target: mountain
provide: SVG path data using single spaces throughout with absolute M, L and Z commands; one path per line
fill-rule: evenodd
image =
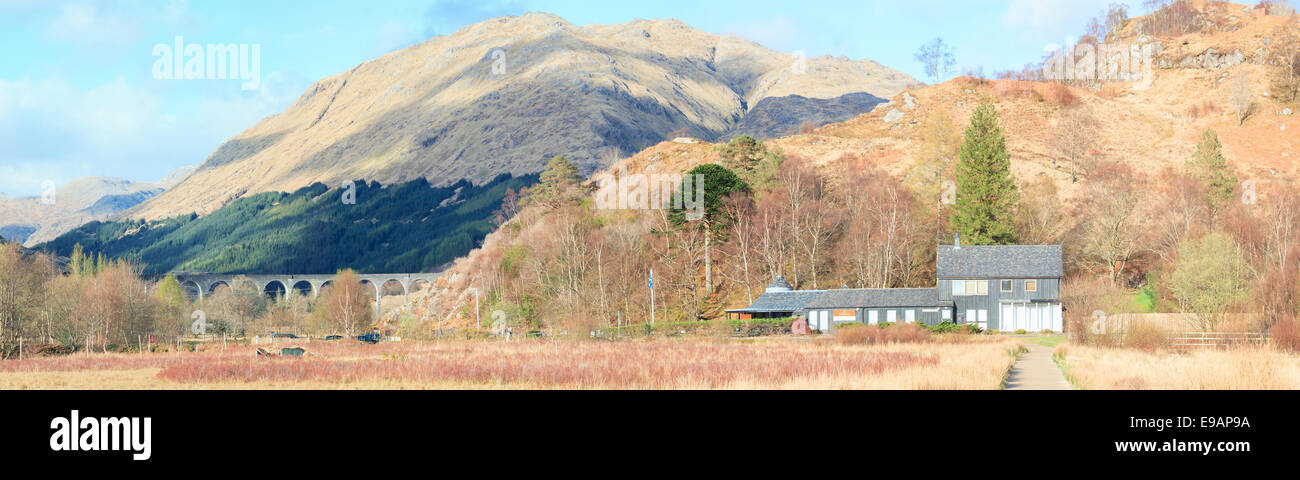
M 1300 122 L 1297 98 L 1286 98 L 1279 86 L 1300 61 L 1298 18 L 1261 14 L 1245 5 L 1210 3 L 1195 10 L 1189 22 L 1170 16 L 1177 10 L 1127 20 L 1109 39 L 1122 45 L 1153 45 L 1154 78 L 1149 86 L 1137 82 L 1068 85 L 1011 78 L 989 80 L 966 76 L 936 85 L 911 88 L 890 98 L 890 102 L 846 121 L 767 140 L 767 148 L 784 152 L 787 164 L 795 158 L 817 167 L 828 188 L 806 178 L 755 190 L 756 209 L 772 213 L 738 221 L 726 240 L 716 246 L 712 273 L 719 286 L 716 293 L 703 290 L 703 264 L 698 244 L 690 245 L 690 229 L 662 234 L 668 229 L 657 212 L 591 209 L 595 197 L 577 207 L 554 210 L 538 204 L 524 209 L 502 228 L 484 238 L 483 246 L 458 261 L 431 288 L 412 297 L 414 303 L 386 317 L 390 323 L 425 318 L 441 327 L 473 327 L 475 294 L 490 299 L 484 303 L 484 312 L 503 311 L 512 324 L 539 321 L 573 322 L 585 330 L 649 322 L 646 272 L 654 270 L 660 322 L 694 318 L 696 312 L 711 319 L 727 308 L 747 306 L 774 274 L 801 274 L 806 281 L 809 268 L 820 268 L 821 286 L 859 285 L 854 258 L 864 258 L 887 265 L 885 236 L 841 233 L 822 246 L 820 258 L 808 260 L 807 244 L 789 236 L 841 230 L 818 223 L 803 231 L 788 225 L 801 219 L 831 217 L 847 208 L 851 192 L 865 195 L 867 207 L 853 210 L 838 227 L 874 231 L 890 208 L 918 204 L 926 210 L 892 225 L 932 229 L 911 256 L 899 256 L 897 263 L 919 273 L 933 267 L 934 244 L 952 241 L 943 230 L 942 179 L 950 178 L 956 143 L 946 155 L 930 146 L 946 124 L 949 135 L 958 141 L 974 109 L 983 99 L 993 103 L 1004 129 L 1012 170 L 1021 192 L 1022 217 L 1032 216 L 1050 226 L 1033 241 L 1064 244 L 1071 275 L 1097 264 L 1088 242 L 1133 249 L 1120 267 L 1129 279 L 1168 278 L 1166 259 L 1182 240 L 1213 227 L 1203 211 L 1197 212 L 1204 193 L 1181 197 L 1177 184 L 1206 129 L 1218 133 L 1228 164 L 1239 178 L 1240 204 L 1220 220 L 1249 251 L 1283 251 L 1300 243 L 1300 221 L 1274 221 L 1286 205 L 1279 200 L 1300 186 Z M 703 164 L 723 164 L 717 145 L 662 143 L 623 160 L 608 169 L 618 175 L 683 172 Z M 1062 152 L 1057 133 L 1072 114 L 1092 117 L 1094 144 L 1085 152 L 1089 161 L 1116 165 L 1109 173 L 1081 174 Z M 785 187 L 802 188 L 800 202 L 816 205 L 808 197 L 829 192 L 829 205 L 817 207 L 832 215 L 803 215 L 783 211 L 793 196 Z M 859 175 L 882 170 L 920 202 L 907 202 L 889 189 L 890 181 L 863 186 Z M 1091 228 L 1088 223 L 1109 211 L 1123 220 L 1116 229 Z M 1254 112 L 1240 123 L 1231 106 L 1243 97 Z M 563 283 L 545 274 L 564 268 Z M 1169 25 L 1182 25 L 1183 31 L 1159 31 Z
M 798 134 L 800 130 L 845 121 L 871 111 L 878 105 L 889 101 L 866 93 L 852 93 L 830 99 L 807 98 L 797 95 L 765 98 L 756 105 L 734 126 L 725 133 L 717 137 L 717 142 L 725 142 L 737 135 L 747 134 L 761 140 Z
M 45 199 L 35 197 L 13 198 L 0 196 L 0 236 L 15 242 L 30 246 L 53 239 L 71 229 L 90 221 L 108 219 L 121 212 L 156 196 L 189 174 L 193 167 L 182 167 L 170 173 L 158 182 L 138 182 L 119 178 L 99 177 L 89 177 L 76 180 L 56 188 L 53 193 L 53 204 L 47 204 Z
M 423 178 L 440 187 L 466 178 L 479 185 L 503 174 L 518 176 L 539 172 L 548 158 L 565 154 L 588 173 L 671 137 L 682 136 L 711 139 L 752 128 L 763 137 L 869 109 L 868 95 L 887 98 L 918 82 L 907 75 L 869 60 L 826 57 L 802 59 L 733 37 L 709 34 L 675 20 L 642 20 L 616 25 L 575 26 L 554 15 L 534 13 L 485 21 L 358 65 L 346 72 L 317 82 L 284 112 L 271 116 L 223 144 L 187 178 L 174 187 L 118 217 L 156 220 L 189 213 L 208 214 L 237 198 L 269 191 L 291 191 L 316 182 L 332 186 L 357 177 L 390 185 Z M 784 102 L 799 104 L 797 116 L 768 113 L 746 125 L 749 113 L 766 111 L 765 102 L 798 95 Z

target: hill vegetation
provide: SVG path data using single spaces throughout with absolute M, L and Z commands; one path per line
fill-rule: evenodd
M 348 267 L 363 272 L 429 272 L 471 251 L 496 226 L 494 216 L 507 196 L 537 181 L 537 175 L 518 177 L 503 175 L 480 187 L 464 181 L 445 187 L 432 187 L 423 179 L 386 187 L 374 182 L 354 182 L 351 187 L 330 188 L 320 182 L 291 193 L 269 192 L 242 198 L 207 216 L 185 215 L 161 221 L 129 220 L 113 222 L 91 222 L 38 247 L 60 256 L 71 256 L 78 245 L 89 254 L 138 262 L 147 276 L 174 271 L 198 271 L 214 273 L 268 273 L 329 274 Z

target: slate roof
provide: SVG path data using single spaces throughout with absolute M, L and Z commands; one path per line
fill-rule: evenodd
M 808 303 L 814 300 L 824 293 L 824 290 L 805 290 L 801 291 L 766 292 L 755 300 L 753 304 L 744 309 L 728 310 L 728 312 L 737 313 L 799 312 L 805 310 Z
M 1058 278 L 1063 277 L 1062 248 L 1058 245 L 1018 245 L 976 246 L 964 245 L 959 248 L 948 245 L 940 245 L 937 252 L 937 277 L 942 278 Z
M 938 288 L 897 288 L 893 289 L 844 289 L 827 291 L 806 306 L 810 308 L 825 309 L 844 308 L 876 308 L 899 307 L 938 307 L 945 303 L 938 301 Z
M 775 289 L 792 290 L 793 288 L 789 283 L 785 281 L 782 277 L 778 276 L 774 281 L 767 286 L 766 289 L 771 290 Z

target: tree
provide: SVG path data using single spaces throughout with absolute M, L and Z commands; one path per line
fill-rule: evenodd
M 963 240 L 973 245 L 1008 244 L 1016 242 L 1017 237 L 1014 222 L 1014 215 L 1018 194 L 1014 179 L 1010 171 L 1010 158 L 995 107 L 986 98 L 975 110 L 965 134 L 965 139 L 959 153 L 959 160 L 956 170 L 957 193 L 951 221 L 952 230 L 962 235 Z
M 1081 174 L 1086 175 L 1095 168 L 1096 164 L 1092 156 L 1091 150 L 1095 144 L 1097 136 L 1097 125 L 1095 119 L 1081 106 L 1077 106 L 1065 110 L 1058 122 L 1054 133 L 1053 144 L 1070 165 L 1072 181 L 1077 182 Z
M 235 279 L 229 287 L 213 295 L 210 304 L 214 311 L 207 313 L 214 314 L 218 331 L 237 337 L 246 335 L 250 326 L 254 326 L 256 321 L 266 310 L 267 301 L 260 287 L 254 282 L 246 278 L 240 277 Z
M 1087 184 L 1088 190 L 1087 201 L 1079 216 L 1083 219 L 1078 226 L 1078 234 L 1069 236 L 1073 240 L 1065 245 L 1078 254 L 1066 255 L 1084 269 L 1104 273 L 1112 284 L 1117 284 L 1129 266 L 1139 255 L 1146 243 L 1142 240 L 1146 222 L 1140 211 L 1141 192 L 1138 179 L 1130 167 L 1120 164 L 1104 163 Z
M 925 74 L 935 79 L 936 83 L 942 83 L 956 63 L 952 47 L 944 42 L 942 38 L 935 38 L 934 40 L 921 46 L 914 54 L 915 60 L 923 65 Z
M 1229 235 L 1221 232 L 1214 232 L 1199 239 L 1189 240 L 1180 247 L 1177 267 L 1170 278 L 1170 288 L 1182 308 L 1194 314 L 1198 328 L 1207 331 L 1213 331 L 1223 318 L 1229 307 L 1244 297 L 1249 287 L 1250 269 L 1238 245 Z
M 317 314 L 321 316 L 325 324 L 349 337 L 369 332 L 374 320 L 374 309 L 370 304 L 369 296 L 357 273 L 351 270 L 340 270 L 330 282 L 328 289 L 324 291 L 318 301 Z
M 1238 180 L 1236 173 L 1228 164 L 1222 152 L 1222 146 L 1215 131 L 1207 128 L 1202 134 L 1195 153 L 1189 161 L 1188 166 L 1192 173 L 1202 184 L 1206 190 L 1206 203 L 1210 218 L 1214 219 L 1217 213 L 1232 201 Z
M 1237 118 L 1239 126 L 1244 125 L 1244 121 L 1253 114 L 1255 105 L 1253 94 L 1246 73 L 1242 73 L 1237 76 L 1232 85 L 1229 99 Z
M 726 208 L 726 202 L 733 194 L 748 195 L 751 189 L 740 177 L 727 168 L 714 164 L 706 164 L 695 167 L 684 174 L 688 176 L 678 188 L 683 196 L 695 194 L 695 189 L 703 189 L 703 197 L 702 216 L 698 219 L 698 228 L 704 232 L 705 289 L 708 294 L 714 293 L 711 252 L 711 243 L 716 240 L 723 241 L 736 220 L 732 211 Z M 692 221 L 689 217 L 691 210 L 674 208 L 669 210 L 669 218 L 676 226 L 680 227 Z M 690 189 L 686 188 L 688 179 L 692 182 Z
M 552 208 L 557 208 L 569 202 L 574 196 L 573 190 L 577 188 L 582 179 L 576 167 L 565 156 L 556 156 L 549 160 L 544 170 L 540 176 L 540 183 L 528 190 L 529 196 Z
M 1037 245 L 1055 244 L 1067 228 L 1067 220 L 1063 212 L 1056 185 L 1050 178 L 1040 177 L 1039 179 L 1026 185 L 1019 207 L 1016 230 L 1020 236 L 1019 241 L 1024 244 Z
M 768 188 L 775 182 L 775 178 L 784 159 L 782 154 L 768 150 L 762 142 L 748 135 L 738 135 L 721 148 L 719 153 L 723 166 L 735 172 L 748 184 L 754 188 Z
M 1281 68 L 1273 79 L 1272 88 L 1274 96 L 1281 102 L 1294 102 L 1300 99 L 1300 37 L 1293 28 L 1284 28 L 1275 43 L 1274 51 L 1277 58 L 1277 63 Z
M 170 333 L 175 333 L 179 336 L 183 335 L 189 323 L 189 304 L 182 288 L 175 276 L 167 275 L 154 286 L 153 295 L 158 304 L 160 317 L 166 321 L 162 326 Z
M 42 298 L 44 285 L 52 273 L 36 262 L 28 260 L 17 244 L 2 244 L 0 248 L 0 360 L 17 353 L 18 339 L 36 316 L 37 311 L 43 304 Z

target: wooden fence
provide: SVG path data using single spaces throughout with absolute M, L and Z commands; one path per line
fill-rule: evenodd
M 1262 333 L 1246 332 L 1177 332 L 1169 334 L 1170 346 L 1177 348 L 1222 348 L 1246 345 L 1262 345 L 1268 342 L 1268 336 Z

